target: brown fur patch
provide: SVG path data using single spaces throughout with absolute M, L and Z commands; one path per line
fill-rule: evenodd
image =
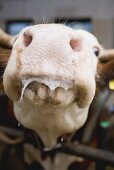
M 1 29 L 0 30 L 0 46 L 4 48 L 11 48 L 12 44 L 11 46 L 11 42 L 13 38 L 14 37 L 6 33 Z
M 97 68 L 98 73 L 100 77 L 100 80 L 103 80 L 103 83 L 102 81 L 98 81 L 97 83 L 99 86 L 99 88 L 102 88 L 108 85 L 109 80 L 114 79 L 114 50 L 110 49 L 112 50 L 108 50 L 104 51 L 104 52 L 100 58 L 99 57 L 99 62 Z
M 87 106 L 88 96 L 89 98 L 88 94 L 89 96 L 88 91 L 88 90 L 86 86 L 84 85 L 78 85 L 80 86 L 76 86 L 77 91 L 76 89 L 78 98 L 76 100 L 79 107 L 81 108 L 85 107 L 86 104 Z
M 3 87 L 3 74 L 8 61 L 11 51 L 11 50 L 3 48 L 0 47 L 0 93 L 3 93 L 4 92 Z

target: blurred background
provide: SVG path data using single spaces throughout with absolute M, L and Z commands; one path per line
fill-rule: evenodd
M 0 0 L 0 26 L 3 30 L 12 35 L 19 34 L 20 30 L 27 26 L 36 24 L 45 23 L 61 23 L 69 26 L 75 29 L 83 29 L 88 31 L 94 34 L 98 39 L 104 48 L 109 49 L 114 48 L 114 0 Z M 80 163 L 75 163 L 71 165 L 66 169 L 71 170 L 114 170 L 114 104 L 114 77 L 109 75 L 93 102 L 92 107 L 89 114 L 88 120 L 84 127 L 81 129 L 73 136 L 72 143 L 78 140 L 83 146 L 81 149 L 82 157 L 86 158 Z M 0 170 L 9 170 L 7 169 L 16 170 L 42 170 L 41 167 L 33 166 L 29 167 L 24 163 L 22 153 L 22 143 L 18 145 L 10 145 L 6 142 L 0 141 Z M 7 135 L 13 139 L 17 137 L 23 136 L 23 127 L 18 127 L 18 123 L 15 119 L 13 113 L 13 106 L 11 101 L 2 93 L 0 93 L 0 140 L 2 135 L 1 132 L 5 133 Z M 97 149 L 102 150 L 108 152 L 98 152 L 91 150 L 91 147 Z M 0 59 L 0 76 L 2 76 L 3 72 L 2 64 Z M 114 75 L 114 66 L 112 65 L 111 75 Z M 76 150 L 77 156 L 80 151 Z M 0 57 L 2 57 L 2 53 L 0 53 Z M 112 56 L 114 57 L 114 51 Z M 90 148 L 86 148 L 87 145 Z
M 74 27 L 75 24 L 80 25 L 95 34 L 98 38 L 102 45 L 103 45 L 107 48 L 110 48 L 114 46 L 114 1 L 112 0 L 0 0 L 0 26 L 4 29 L 12 34 L 15 34 L 20 29 L 24 26 L 34 24 L 45 22 L 53 22 L 61 19 L 62 21 L 67 23 L 70 24 L 69 22 L 74 22 L 70 25 Z

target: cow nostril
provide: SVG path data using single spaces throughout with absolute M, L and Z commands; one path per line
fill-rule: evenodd
M 24 32 L 23 36 L 24 38 L 24 45 L 27 47 L 31 44 L 32 40 L 32 35 L 30 33 Z
M 80 51 L 81 49 L 81 45 L 80 40 L 76 39 L 78 40 L 72 39 L 70 41 L 70 45 L 73 50 L 76 51 Z

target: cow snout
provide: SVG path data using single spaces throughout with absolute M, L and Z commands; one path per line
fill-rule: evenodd
M 81 49 L 81 40 L 82 40 L 80 36 L 78 35 L 77 37 L 72 35 L 71 33 L 71 36 L 69 32 L 69 37 L 68 42 L 67 42 L 70 47 L 75 51 L 80 51 Z M 35 36 L 33 32 L 35 31 L 33 30 L 28 30 L 30 29 L 26 30 L 23 34 L 23 42 L 25 46 L 26 47 L 27 47 L 31 44 L 34 37 Z M 60 36 L 59 41 L 61 41 L 61 37 Z M 56 41 L 55 42 L 56 44 Z
M 84 84 L 86 91 L 89 91 L 91 84 L 87 81 L 92 78 L 92 83 L 96 81 L 94 80 L 95 70 L 95 64 L 92 68 L 94 58 L 93 60 L 92 56 L 93 54 L 91 50 L 88 42 L 82 34 L 82 35 L 77 31 L 71 29 L 67 27 L 60 25 L 54 25 L 48 24 L 50 25 L 39 25 L 27 28 L 22 31 L 19 35 L 17 39 L 14 44 L 11 56 L 4 75 L 4 85 L 6 92 L 10 98 L 17 101 L 21 98 L 23 85 L 23 80 L 36 80 L 40 83 L 46 84 L 51 91 L 57 88 L 65 90 L 71 88 L 82 86 Z M 62 90 L 59 90 L 61 95 L 64 94 Z M 87 92 L 85 96 L 89 96 L 88 92 Z M 90 94 L 90 99 L 93 97 Z M 93 91 L 91 94 L 94 94 L 94 89 Z M 66 98 L 64 96 L 62 100 Z M 10 74 L 8 73 L 10 69 Z M 74 84 L 75 81 L 75 86 Z M 48 99 L 50 102 L 49 98 Z
M 60 28 L 63 26 L 51 27 L 46 28 L 44 27 L 38 26 L 36 27 L 28 28 L 22 32 L 19 38 L 16 42 L 14 46 L 15 49 L 19 56 L 17 63 L 18 70 L 19 68 L 20 70 L 20 76 L 23 77 L 28 77 L 26 76 L 33 77 L 42 77 L 40 78 L 47 77 L 53 79 L 61 79 L 59 80 L 66 79 L 73 79 L 74 75 L 74 69 L 71 68 L 75 67 L 77 63 L 78 64 L 77 58 L 80 56 L 79 53 L 83 52 L 84 48 L 83 47 L 83 38 L 78 33 L 76 34 L 70 29 L 65 30 Z

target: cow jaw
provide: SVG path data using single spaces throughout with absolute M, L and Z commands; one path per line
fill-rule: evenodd
M 22 92 L 21 96 L 20 101 L 14 103 L 14 109 L 15 115 L 17 119 L 21 124 L 30 129 L 33 129 L 40 137 L 46 147 L 53 147 L 56 143 L 58 138 L 63 135 L 71 133 L 76 130 L 80 128 L 84 123 L 87 117 L 88 110 L 88 106 L 93 98 L 88 97 L 92 91 L 90 89 L 86 90 L 86 87 L 84 91 L 84 84 L 82 90 L 81 86 L 77 86 L 67 82 L 67 86 L 64 82 L 54 82 L 51 84 L 45 80 L 45 84 L 40 82 L 44 82 L 44 81 L 37 78 L 31 78 L 26 81 L 24 80 Z M 58 84 L 62 84 L 62 87 L 56 87 Z M 49 88 L 53 85 L 53 89 Z M 81 98 L 79 94 L 79 93 L 81 93 Z M 51 86 L 50 87 L 46 85 L 50 85 Z M 83 97 L 83 102 L 82 100 Z M 80 105 L 78 104 L 81 103 Z
M 78 107 L 76 103 L 74 102 L 71 103 L 71 104 L 63 106 L 59 106 L 59 105 L 54 103 L 54 104 L 48 102 L 42 103 L 44 102 L 40 102 L 37 104 L 32 103 L 29 98 L 23 98 L 22 101 L 20 101 L 14 102 L 14 109 L 15 115 L 18 121 L 27 128 L 34 130 L 39 136 L 41 139 L 45 147 L 51 148 L 55 146 L 58 138 L 61 136 L 63 136 L 65 134 L 71 133 L 78 129 L 83 125 L 86 120 L 88 113 L 88 106 L 82 109 Z

